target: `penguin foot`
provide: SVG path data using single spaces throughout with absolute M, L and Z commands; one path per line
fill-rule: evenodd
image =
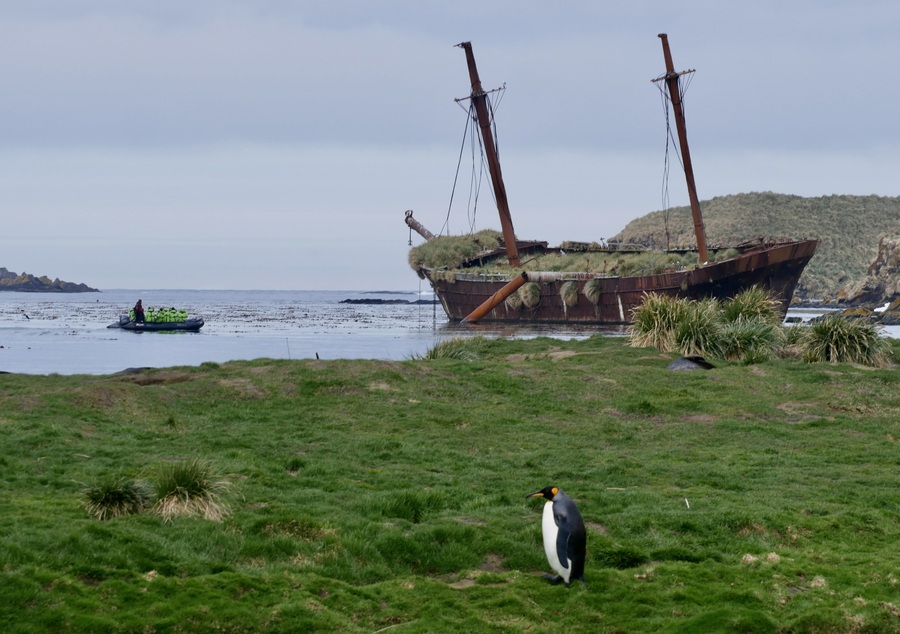
M 585 590 L 589 590 L 589 586 L 583 578 L 580 579 L 580 580 L 584 586 Z M 565 587 L 568 588 L 571 586 L 571 582 L 565 584 Z
M 557 585 L 564 582 L 563 576 L 555 576 L 551 574 L 546 573 L 542 575 L 542 576 L 549 581 L 550 585 Z

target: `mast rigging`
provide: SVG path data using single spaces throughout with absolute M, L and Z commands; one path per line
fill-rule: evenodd
M 679 72 L 674 71 L 674 65 L 666 34 L 662 33 L 657 36 L 661 39 L 666 67 L 666 74 L 652 81 L 664 81 L 671 101 L 676 122 L 682 160 L 686 180 L 698 250 L 698 258 L 701 265 L 708 262 L 707 242 L 703 220 L 696 188 L 688 143 L 680 86 L 680 76 L 694 72 L 690 70 Z
M 463 42 L 457 45 L 465 51 L 471 84 L 471 93 L 470 98 L 475 108 L 493 187 L 501 223 L 501 227 L 509 264 L 514 267 L 519 266 L 520 262 L 513 225 L 509 209 L 508 201 L 490 121 L 487 102 L 488 93 L 484 91 L 479 77 L 472 49 L 471 42 Z

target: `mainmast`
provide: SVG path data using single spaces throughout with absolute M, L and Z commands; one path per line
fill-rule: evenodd
M 698 249 L 699 262 L 703 264 L 708 262 L 708 256 L 705 230 L 695 184 L 687 137 L 686 127 L 682 104 L 679 82 L 680 76 L 694 71 L 675 72 L 672 58 L 666 34 L 657 35 L 662 40 L 662 44 L 666 67 L 666 75 L 654 81 L 665 80 L 668 92 L 673 108 L 690 203 Z
M 516 240 L 498 156 L 491 128 L 491 123 L 487 105 L 487 94 L 482 88 L 470 42 L 464 42 L 457 45 L 465 50 L 471 82 L 471 93 L 470 98 L 474 106 L 480 129 L 500 218 L 502 232 L 509 262 L 511 266 L 518 266 L 520 262 L 516 244 Z

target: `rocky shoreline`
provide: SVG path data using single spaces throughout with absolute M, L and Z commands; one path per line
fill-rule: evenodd
M 0 267 L 0 291 L 23 292 L 77 293 L 88 292 L 101 292 L 97 289 L 90 287 L 83 283 L 66 282 L 57 278 L 52 280 L 46 276 L 36 276 L 24 272 L 20 274 L 9 271 L 4 267 Z
M 887 326 L 896 326 L 900 325 L 900 297 L 892 301 L 883 311 L 880 308 L 874 309 L 862 306 L 856 306 L 844 309 L 839 314 L 846 319 L 863 320 L 867 321 L 873 324 Z

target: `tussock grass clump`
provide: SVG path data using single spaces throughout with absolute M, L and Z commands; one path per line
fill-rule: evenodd
M 781 331 L 778 304 L 763 289 L 753 287 L 724 302 L 714 299 L 692 301 L 650 293 L 633 313 L 633 322 L 629 330 L 630 345 L 637 347 L 655 347 L 661 351 L 741 361 L 745 363 L 758 363 L 776 356 L 784 341 Z
M 429 349 L 422 355 L 415 355 L 411 358 L 418 360 L 453 359 L 468 361 L 473 361 L 478 359 L 479 355 L 471 349 L 469 340 L 462 338 L 453 338 L 438 342 L 436 345 Z
M 687 313 L 687 302 L 681 299 L 664 296 L 654 293 L 647 293 L 641 305 L 633 311 L 633 321 L 629 329 L 630 346 L 639 347 L 654 347 L 665 352 L 676 350 L 675 335 L 679 324 Z
M 517 291 L 524 305 L 529 308 L 535 308 L 540 302 L 540 286 L 534 282 L 527 282 Z
M 583 291 L 587 299 L 594 304 L 599 304 L 601 293 L 601 286 L 600 281 L 596 279 L 592 279 L 585 284 Z
M 578 292 L 577 282 L 572 281 L 568 281 L 563 283 L 560 289 L 561 298 L 565 306 L 572 307 L 577 304 Z
M 725 349 L 724 326 L 721 316 L 721 307 L 718 301 L 711 298 L 699 301 L 686 303 L 686 309 L 682 315 L 675 330 L 674 341 L 676 349 L 684 355 L 697 355 L 715 357 L 722 357 Z
M 740 319 L 726 323 L 722 331 L 723 342 L 722 349 L 722 356 L 729 360 L 741 361 L 747 364 L 752 364 L 764 362 L 776 357 L 783 348 L 785 336 L 782 328 L 775 324 L 759 319 Z
M 522 307 L 523 303 L 520 295 L 516 292 L 511 294 L 506 298 L 505 302 L 508 307 L 514 311 L 518 311 Z
M 167 522 L 179 516 L 198 517 L 217 522 L 222 521 L 230 512 L 230 507 L 224 496 L 230 487 L 230 483 L 215 476 L 210 465 L 203 460 L 195 459 L 187 462 L 166 465 L 160 469 L 154 483 L 158 500 L 153 509 Z
M 722 305 L 722 317 L 729 322 L 736 322 L 740 320 L 758 320 L 770 324 L 780 324 L 782 320 L 779 302 L 773 299 L 767 291 L 757 286 L 754 286 L 728 299 Z
M 139 513 L 149 506 L 152 498 L 151 492 L 145 483 L 130 478 L 114 477 L 105 480 L 84 490 L 84 499 L 83 506 L 89 514 L 102 521 L 108 520 L 118 517 Z
M 877 329 L 872 324 L 859 320 L 848 320 L 836 315 L 831 315 L 810 326 L 800 341 L 803 359 L 808 362 L 853 363 L 875 367 L 886 367 L 889 357 L 889 343 L 879 335 Z
M 724 302 L 713 299 L 690 301 L 651 293 L 646 296 L 644 302 L 633 311 L 633 322 L 629 329 L 629 345 L 636 347 L 655 347 L 661 351 L 725 359 L 750 364 L 762 362 L 777 357 L 801 357 L 808 362 L 848 362 L 874 367 L 885 367 L 890 360 L 890 344 L 878 334 L 876 327 L 862 320 L 848 320 L 838 316 L 830 316 L 807 328 L 782 326 L 778 304 L 762 289 L 753 287 Z

